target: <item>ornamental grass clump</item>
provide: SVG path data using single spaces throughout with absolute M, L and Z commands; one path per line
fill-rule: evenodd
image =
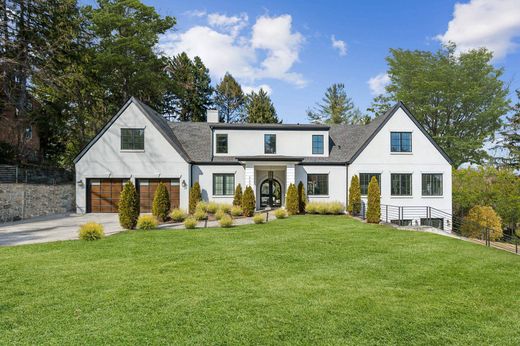
M 344 214 L 345 210 L 345 206 L 340 202 L 335 201 L 331 202 L 311 202 L 307 203 L 306 208 L 306 212 L 309 214 L 332 215 L 339 215 Z
M 356 175 L 354 175 L 351 180 L 350 189 L 349 187 L 349 192 L 348 211 L 350 215 L 355 216 L 359 215 L 361 210 L 361 195 L 359 177 Z
M 295 185 L 291 183 L 288 188 L 287 190 L 286 199 L 286 209 L 289 215 L 293 215 L 298 214 L 299 210 L 298 192 L 296 187 Z
M 477 205 L 470 209 L 468 214 L 464 219 L 461 229 L 461 234 L 467 237 L 474 238 L 481 238 L 489 229 L 489 236 L 490 240 L 494 241 L 501 238 L 503 236 L 502 221 L 492 207 Z
M 192 229 L 196 228 L 198 221 L 193 217 L 189 217 L 184 220 L 184 225 L 186 229 Z
M 232 207 L 232 205 L 228 204 L 219 204 L 219 209 L 223 211 L 225 213 L 229 213 Z
M 259 213 L 253 216 L 253 222 L 256 224 L 261 224 L 265 223 L 265 216 L 263 214 Z
M 219 208 L 219 204 L 215 202 L 209 202 L 208 204 L 207 202 L 206 209 L 207 213 L 211 214 L 215 214 Z
M 283 209 L 279 208 L 274 211 L 275 217 L 278 219 L 283 219 L 287 218 L 288 215 L 285 209 Z
M 196 210 L 194 214 L 193 215 L 194 218 L 199 221 L 206 220 L 208 216 L 206 212 L 202 210 Z
M 156 218 L 152 215 L 142 215 L 138 217 L 137 225 L 137 229 L 142 230 L 151 230 L 157 228 L 158 223 Z
M 381 218 L 380 195 L 380 188 L 376 177 L 374 175 L 369 182 L 368 189 L 368 194 L 367 199 L 368 201 L 366 218 L 368 223 L 379 223 Z
M 239 206 L 233 206 L 230 211 L 230 214 L 235 217 L 240 216 L 243 214 L 243 211 L 241 207 Z
M 226 214 L 222 216 L 222 217 L 219 221 L 220 226 L 224 228 L 228 228 L 232 226 L 233 224 L 233 220 L 231 216 Z
M 224 215 L 228 215 L 221 209 L 219 209 L 214 215 L 216 220 L 220 220 Z
M 159 220 L 163 222 L 166 220 L 171 207 L 169 194 L 167 188 L 161 181 L 157 187 L 152 204 L 152 214 Z
M 207 211 L 208 205 L 208 203 L 203 201 L 199 201 L 196 205 L 194 212 L 192 212 L 193 214 L 198 211 L 201 211 L 206 213 L 208 210 Z
M 134 185 L 129 179 L 125 184 L 121 193 L 118 208 L 119 217 L 120 225 L 125 229 L 134 229 L 137 223 L 137 220 L 139 216 L 139 199 Z
M 106 235 L 104 233 L 104 229 L 103 225 L 94 222 L 90 222 L 84 224 L 80 226 L 79 231 L 79 237 L 81 240 L 85 240 L 90 241 L 97 240 L 102 238 Z
M 182 210 L 178 208 L 176 208 L 172 210 L 170 214 L 170 218 L 175 222 L 183 222 L 186 218 L 187 217 L 186 213 Z

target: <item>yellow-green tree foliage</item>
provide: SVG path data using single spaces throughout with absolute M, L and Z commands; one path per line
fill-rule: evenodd
M 359 214 L 361 210 L 361 195 L 359 177 L 356 175 L 354 175 L 351 180 L 351 182 L 349 190 L 349 196 L 348 211 L 350 215 L 359 215 Z
M 190 190 L 189 197 L 189 213 L 192 214 L 195 212 L 195 209 L 198 202 L 201 201 L 201 191 L 199 182 L 195 182 Z
M 167 218 L 171 207 L 169 194 L 167 189 L 165 185 L 161 182 L 160 182 L 155 192 L 153 201 L 152 206 L 152 213 L 157 219 L 164 222 Z
M 307 200 L 303 183 L 300 181 L 298 185 L 298 204 L 299 212 L 300 214 L 304 214 Z
M 134 185 L 129 179 L 125 184 L 121 193 L 118 207 L 119 219 L 121 226 L 126 229 L 134 229 L 136 225 L 139 215 L 139 199 Z
M 503 233 L 502 228 L 502 221 L 492 207 L 477 205 L 470 209 L 468 214 L 465 218 L 460 232 L 465 236 L 473 238 L 480 238 L 485 230 L 489 228 L 489 235 L 491 240 L 496 240 L 502 237 Z
M 286 200 L 286 209 L 289 214 L 290 215 L 294 215 L 298 213 L 299 209 L 298 192 L 295 185 L 292 182 L 287 189 Z
M 255 195 L 251 186 L 247 186 L 244 192 L 242 200 L 242 205 L 243 215 L 248 217 L 252 216 L 255 210 L 256 203 L 255 199 Z
M 241 184 L 238 184 L 236 187 L 233 201 L 233 205 L 236 206 L 241 206 L 242 202 L 242 198 L 243 194 Z
M 367 198 L 368 200 L 367 213 L 366 217 L 368 223 L 379 223 L 381 218 L 380 201 L 380 190 L 377 178 L 373 176 L 368 186 L 368 194 Z

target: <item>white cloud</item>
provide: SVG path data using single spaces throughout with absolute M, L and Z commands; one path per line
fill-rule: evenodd
M 347 54 L 347 47 L 346 42 L 342 40 L 336 39 L 334 35 L 332 35 L 331 38 L 332 47 L 338 50 L 340 56 L 346 56 Z
M 247 27 L 248 16 L 244 14 L 237 16 L 228 16 L 216 13 L 207 14 L 208 26 L 203 25 L 195 26 L 182 33 L 174 32 L 169 32 L 162 37 L 159 46 L 164 54 L 172 56 L 184 51 L 191 57 L 199 56 L 210 71 L 212 79 L 219 80 L 227 71 L 246 84 L 252 85 L 263 79 L 272 79 L 285 81 L 299 87 L 305 86 L 306 81 L 302 75 L 291 70 L 297 61 L 305 38 L 298 32 L 295 32 L 292 27 L 292 18 L 289 14 L 276 17 L 263 16 L 259 17 L 251 28 L 250 36 L 241 32 Z
M 515 50 L 518 46 L 513 39 L 520 37 L 520 0 L 472 0 L 468 3 L 463 4 L 459 3 L 455 4 L 453 19 L 449 22 L 447 31 L 441 35 L 437 35 L 437 39 L 444 43 L 451 41 L 456 43 L 458 51 L 464 51 L 476 48 L 485 47 L 493 51 L 496 58 L 500 58 Z
M 387 73 L 381 73 L 369 79 L 367 83 L 368 83 L 370 89 L 373 95 L 377 95 L 384 94 L 385 92 L 385 87 L 390 83 L 390 79 Z
M 254 86 L 242 86 L 242 89 L 245 94 L 247 94 L 251 93 L 251 91 L 258 93 L 260 89 L 262 89 L 269 95 L 273 94 L 272 93 L 272 89 L 269 85 L 265 84 L 260 84 L 262 85 Z
M 192 17 L 204 17 L 206 15 L 206 11 L 202 10 L 191 10 L 183 13 L 184 15 Z

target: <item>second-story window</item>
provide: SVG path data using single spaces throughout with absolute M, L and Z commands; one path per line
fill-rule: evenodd
M 411 132 L 391 132 L 391 152 L 412 152 L 412 136 Z
M 322 135 L 312 135 L 312 154 L 323 154 L 324 152 L 324 136 Z
M 226 134 L 217 134 L 216 137 L 216 153 L 228 153 L 228 135 Z
M 122 128 L 121 131 L 121 150 L 144 150 L 144 129 Z
M 264 153 L 267 154 L 276 154 L 276 135 L 274 134 L 265 134 L 264 137 Z

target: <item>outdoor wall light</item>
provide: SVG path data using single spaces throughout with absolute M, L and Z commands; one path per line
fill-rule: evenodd
M 81 180 L 77 181 L 78 186 L 83 187 L 84 185 L 83 181 L 80 179 Z
M 185 188 L 186 188 L 187 184 L 185 180 L 183 178 L 182 183 L 182 187 Z

